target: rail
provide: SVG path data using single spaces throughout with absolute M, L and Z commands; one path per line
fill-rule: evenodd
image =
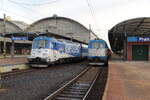
M 89 67 L 87 68 L 81 72 L 81 73 L 71 80 L 62 87 L 50 95 L 43 100 L 50 100 L 55 97 L 57 96 L 55 95 L 57 95 L 63 91 L 64 89 L 75 81 L 80 77 L 87 71 L 88 71 Z
M 99 69 L 96 74 L 95 72 L 94 74 L 95 75 L 94 78 L 91 80 L 93 81 L 82 81 L 84 82 L 77 81 L 81 78 L 80 77 L 84 76 L 89 69 L 93 67 L 88 67 L 77 76 L 67 83 L 62 87 L 47 97 L 43 99 L 46 100 L 69 100 L 74 99 L 85 100 L 88 96 L 90 92 L 100 73 Z

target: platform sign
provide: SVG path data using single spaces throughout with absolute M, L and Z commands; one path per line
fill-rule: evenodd
M 145 42 L 150 42 L 150 37 L 138 37 L 138 41 Z
M 150 37 L 128 37 L 127 40 L 129 42 L 150 42 Z
M 28 37 L 11 37 L 12 40 L 28 40 Z

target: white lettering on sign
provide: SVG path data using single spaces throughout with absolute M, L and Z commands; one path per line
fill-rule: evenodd
M 12 40 L 28 40 L 28 38 L 26 37 L 11 37 Z
M 150 41 L 150 37 L 140 37 L 139 36 L 138 41 Z

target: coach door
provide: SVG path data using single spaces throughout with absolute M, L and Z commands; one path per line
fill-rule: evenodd
M 148 60 L 148 45 L 132 45 L 132 60 Z

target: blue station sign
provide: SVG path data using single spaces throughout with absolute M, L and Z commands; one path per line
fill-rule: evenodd
M 12 40 L 28 40 L 28 37 L 11 37 Z
M 128 37 L 127 40 L 129 42 L 150 42 L 150 37 Z

